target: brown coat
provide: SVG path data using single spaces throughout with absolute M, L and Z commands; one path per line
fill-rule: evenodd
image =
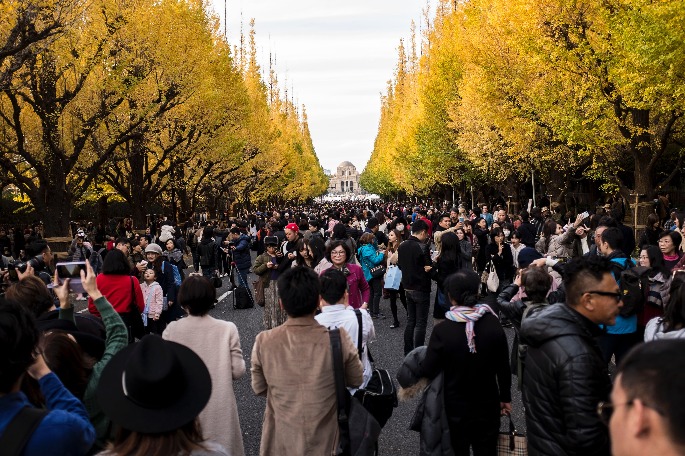
M 261 438 L 260 455 L 333 455 L 338 438 L 337 408 L 331 349 L 328 331 L 311 316 L 296 318 L 289 318 L 283 325 L 258 334 L 253 348 L 251 364 L 252 388 L 257 395 L 266 395 L 267 399 Z M 363 369 L 354 344 L 345 330 L 341 329 L 344 367 L 347 387 L 357 387 L 363 382 Z

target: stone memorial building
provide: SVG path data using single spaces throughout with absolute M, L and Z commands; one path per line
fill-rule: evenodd
M 338 165 L 336 173 L 330 176 L 329 193 L 332 194 L 343 194 L 348 193 L 357 194 L 361 194 L 362 190 L 359 185 L 359 174 L 357 171 L 355 166 L 349 161 L 344 161 Z

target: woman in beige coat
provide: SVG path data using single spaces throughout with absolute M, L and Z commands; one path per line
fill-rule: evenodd
M 208 403 L 199 416 L 203 437 L 219 443 L 225 447 L 231 456 L 244 456 L 244 450 L 236 400 L 232 383 L 245 374 L 245 362 L 243 358 L 238 331 L 234 323 L 215 319 L 207 314 L 216 302 L 216 290 L 207 278 L 198 276 L 190 276 L 181 285 L 178 295 L 178 302 L 189 313 L 187 317 L 171 323 L 162 334 L 163 338 L 189 347 L 201 358 L 209 370 L 212 384 L 212 392 Z

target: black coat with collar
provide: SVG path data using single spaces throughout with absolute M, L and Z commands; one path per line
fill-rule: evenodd
M 520 342 L 529 346 L 523 362 L 522 382 L 528 437 L 528 455 L 578 455 L 589 456 L 610 454 L 610 443 L 607 427 L 601 422 L 596 411 L 598 403 L 608 399 L 611 387 L 607 366 L 595 339 L 601 332 L 599 327 L 566 304 L 555 304 L 529 316 L 521 323 Z

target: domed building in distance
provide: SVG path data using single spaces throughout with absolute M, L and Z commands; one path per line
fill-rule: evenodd
M 328 194 L 361 194 L 362 190 L 359 184 L 359 180 L 360 176 L 355 167 L 350 161 L 344 161 L 337 166 L 336 173 L 330 176 L 330 180 Z

